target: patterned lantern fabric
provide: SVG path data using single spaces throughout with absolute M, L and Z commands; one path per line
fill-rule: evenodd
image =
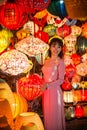
M 21 73 L 25 73 L 29 71 L 31 68 L 32 70 L 33 64 L 31 61 L 29 61 L 26 55 L 14 49 L 9 51 L 8 51 L 4 53 L 0 56 L 0 69 L 4 72 L 11 75 L 17 75 Z
M 43 77 L 41 77 L 37 74 L 32 74 L 27 77 L 24 77 L 20 78 L 17 82 L 17 89 L 18 93 L 24 97 L 28 100 L 32 100 L 36 98 L 42 94 L 42 90 L 41 92 L 40 89 L 44 84 L 44 80 L 41 78 Z
M 20 51 L 28 55 L 29 56 L 36 56 L 37 54 L 41 54 L 48 50 L 49 49 L 49 45 L 44 42 L 38 38 L 36 38 L 32 36 L 28 37 L 22 40 L 15 44 L 15 48 Z

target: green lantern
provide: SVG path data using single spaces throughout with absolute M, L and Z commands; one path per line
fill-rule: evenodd
M 77 39 L 76 50 L 78 54 L 82 55 L 86 53 L 87 51 L 87 38 L 86 38 L 83 36 L 82 36 Z
M 53 15 L 60 16 L 58 17 L 63 18 L 67 16 L 67 13 L 65 7 L 64 0 L 51 0 L 51 2 L 48 7 L 47 9 L 49 13 L 51 13 Z

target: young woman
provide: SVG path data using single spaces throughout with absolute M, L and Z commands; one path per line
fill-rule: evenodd
M 43 113 L 44 117 L 44 122 L 45 130 L 65 130 L 65 123 L 64 108 L 63 97 L 61 87 L 60 85 L 63 83 L 64 79 L 65 67 L 63 59 L 63 54 L 62 50 L 63 44 L 62 40 L 58 38 L 53 38 L 50 42 L 49 47 L 50 45 L 49 54 L 49 59 L 47 59 L 44 63 L 43 68 L 42 66 L 43 77 L 45 81 L 46 84 L 44 85 L 43 89 L 45 90 L 42 96 Z

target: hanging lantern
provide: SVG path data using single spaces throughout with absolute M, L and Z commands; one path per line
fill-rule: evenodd
M 6 0 L 0 0 L 0 6 L 6 3 L 8 1 Z
M 74 19 L 78 19 L 87 18 L 87 12 L 86 14 L 87 10 L 87 1 L 85 0 L 83 0 L 83 3 L 82 0 L 72 0 L 74 1 L 68 0 L 64 0 L 66 9 L 69 17 L 70 17 Z
M 71 27 L 67 25 L 64 24 L 62 27 L 58 27 L 56 30 L 57 35 L 63 38 L 67 36 L 71 33 Z
M 81 101 L 81 91 L 79 90 L 73 90 L 73 102 L 76 103 L 80 101 Z
M 17 75 L 22 73 L 26 73 L 30 70 L 32 69 L 33 65 L 32 61 L 30 61 L 26 55 L 14 49 L 13 50 L 9 50 L 9 51 L 3 53 L 0 57 L 0 62 L 1 60 L 0 65 L 0 69 L 5 73 L 9 75 Z
M 73 91 L 72 90 L 70 91 L 63 91 L 63 98 L 65 103 L 72 103 L 73 101 Z
M 75 111 L 75 115 L 77 118 L 81 118 L 84 117 L 84 110 L 82 106 L 78 105 L 76 105 Z
M 52 0 L 47 9 L 48 11 L 49 12 L 53 15 L 60 16 L 58 17 L 63 18 L 67 16 L 67 13 L 65 7 L 64 0 L 60 1 L 62 0 Z
M 78 65 L 81 61 L 81 56 L 75 53 L 76 54 L 72 54 L 71 57 L 74 65 Z
M 82 28 L 82 34 L 86 39 L 87 37 L 87 22 L 84 24 L 83 24 L 81 28 Z
M 35 33 L 35 37 L 37 37 L 43 41 L 47 43 L 49 38 L 49 37 L 48 33 L 41 31 L 37 31 L 39 32 Z
M 37 74 L 31 74 L 33 75 L 29 75 L 28 77 L 22 77 L 22 78 L 18 80 L 17 85 L 17 89 L 18 93 L 24 97 L 28 100 L 32 100 L 36 98 L 42 94 L 41 89 L 40 91 L 41 86 L 45 85 L 44 84 L 44 80 Z
M 79 36 L 80 35 L 82 31 L 81 27 L 74 25 L 72 25 L 71 28 L 71 35 Z
M 71 78 L 73 77 L 76 71 L 76 68 L 71 64 L 67 66 L 66 65 L 65 72 L 66 77 Z
M 69 35 L 64 38 L 65 50 L 66 50 L 65 53 L 67 55 L 71 55 L 75 53 L 76 53 L 76 48 L 75 47 L 77 39 L 77 37 L 70 34 L 71 35 Z
M 49 36 L 53 36 L 56 35 L 56 28 L 53 24 L 50 24 L 46 25 L 43 29 L 43 31 L 49 34 Z
M 0 53 L 1 53 L 9 46 L 11 42 L 11 38 L 13 37 L 13 33 L 9 30 L 5 29 L 2 29 L 0 32 Z
M 84 62 L 79 64 L 76 66 L 76 73 L 81 76 L 86 76 L 87 74 L 87 63 Z
M 21 128 L 22 126 L 26 126 L 29 125 L 29 123 L 31 124 L 32 123 L 35 124 L 37 126 L 38 130 L 44 130 L 44 127 L 43 124 L 38 114 L 34 112 L 25 112 L 20 114 L 20 115 L 18 115 L 18 117 L 16 118 L 16 120 L 15 120 L 15 130 L 21 130 Z M 35 130 L 37 130 L 37 129 L 35 129 Z M 31 129 L 34 130 L 34 129 Z M 35 127 L 36 128 L 36 127 Z M 29 130 L 30 130 L 30 129 Z
M 45 42 L 38 38 L 33 37 L 35 36 L 30 36 L 26 38 L 24 38 L 24 39 L 20 41 L 15 44 L 15 48 L 19 51 L 20 51 L 28 55 L 29 56 L 34 56 L 34 57 L 39 54 L 42 54 L 49 49 L 49 45 L 45 43 Z
M 11 30 L 16 30 L 23 26 L 24 23 L 28 20 L 28 16 L 26 12 L 25 14 L 24 7 L 22 5 L 15 3 L 14 0 L 12 1 L 13 0 L 9 0 L 8 2 L 5 3 L 7 4 L 0 6 L 0 21 L 1 25 L 2 25 L 7 28 Z
M 63 90 L 71 90 L 72 89 L 72 85 L 71 84 L 69 81 L 64 81 L 62 85 L 61 86 Z
M 87 38 L 83 37 L 85 36 L 80 36 L 77 40 L 76 49 L 77 53 L 81 55 L 85 54 L 87 49 Z

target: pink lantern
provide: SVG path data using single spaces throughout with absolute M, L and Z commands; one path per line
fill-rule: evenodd
M 40 91 L 41 86 L 45 85 L 44 84 L 44 80 L 37 74 L 32 74 L 27 77 L 22 77 L 22 78 L 18 80 L 17 85 L 17 89 L 18 93 L 24 97 L 28 100 L 32 100 L 36 98 L 42 94 L 41 89 Z

